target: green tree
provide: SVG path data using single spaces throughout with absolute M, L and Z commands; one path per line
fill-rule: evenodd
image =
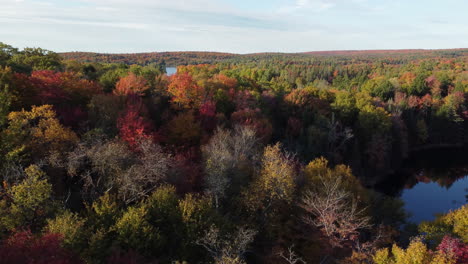
M 18 53 L 18 49 L 4 43 L 0 42 L 0 67 L 2 66 L 6 66 L 11 57 L 17 54 Z
M 428 77 L 427 74 L 421 73 L 419 73 L 414 80 L 412 85 L 409 88 L 408 92 L 411 96 L 412 95 L 422 96 L 430 92 L 430 89 L 427 84 L 426 79 Z
M 25 174 L 25 179 L 18 184 L 7 188 L 4 197 L 0 202 L 0 212 L 1 210 L 0 222 L 1 228 L 3 232 L 24 226 L 28 226 L 34 230 L 40 228 L 45 222 L 46 218 L 52 216 L 58 209 L 57 204 L 52 199 L 52 186 L 46 178 L 46 174 L 36 165 L 32 165 L 24 170 Z
M 197 259 L 204 258 L 206 254 L 200 254 L 199 249 L 194 243 L 214 224 L 220 221 L 215 209 L 212 205 L 213 203 L 211 197 L 189 193 L 184 198 L 180 200 L 178 205 L 179 213 L 182 219 L 182 224 L 184 232 L 184 238 L 180 246 L 180 254 L 183 259 Z
M 2 68 L 0 65 L 0 128 L 3 128 L 6 124 L 7 120 L 7 116 L 10 111 L 10 109 L 13 99 L 13 95 L 11 92 L 10 84 L 11 82 L 12 73 L 11 68 L 5 67 L 7 68 Z
M 91 204 L 86 206 L 86 222 L 89 236 L 87 239 L 87 246 L 81 255 L 90 263 L 95 262 L 104 263 L 104 261 L 111 253 L 112 246 L 115 245 L 116 237 L 116 233 L 112 230 L 117 220 L 121 218 L 122 214 L 122 211 L 119 204 L 114 195 L 106 193 Z
M 117 234 L 117 240 L 122 247 L 126 249 L 135 249 L 141 252 L 149 253 L 160 245 L 159 242 L 159 230 L 153 226 L 148 221 L 148 211 L 146 207 L 142 206 L 136 207 L 132 206 L 127 209 L 116 223 L 113 229 Z
M 59 70 L 61 66 L 62 59 L 57 53 L 43 49 L 39 48 L 25 48 L 24 50 L 16 54 L 11 57 L 10 62 L 15 69 L 21 72 L 27 72 L 41 70 Z
M 95 228 L 101 228 L 108 229 L 115 224 L 115 223 L 120 216 L 121 212 L 119 204 L 117 201 L 115 196 L 107 192 L 100 197 L 90 205 L 86 206 L 88 218 Z
M 332 109 L 336 112 L 340 120 L 342 120 L 348 124 L 352 124 L 355 119 L 356 115 L 358 111 L 356 107 L 356 102 L 355 97 L 352 93 L 345 91 L 338 91 L 335 96 L 335 100 L 331 105 Z
M 368 92 L 369 94 L 373 96 L 378 97 L 384 101 L 386 101 L 392 98 L 394 94 L 395 88 L 391 81 L 387 79 L 383 76 L 380 76 L 373 79 L 369 80 L 362 86 L 361 90 L 364 91 Z
M 358 122 L 359 130 L 364 138 L 368 139 L 374 134 L 385 134 L 389 132 L 391 128 L 392 124 L 390 115 L 384 108 L 380 107 L 376 107 L 369 104 L 360 109 L 358 117 Z
M 112 92 L 115 88 L 116 84 L 120 79 L 121 78 L 125 76 L 127 72 L 127 69 L 121 67 L 114 69 L 110 69 L 100 76 L 99 81 L 100 83 L 103 87 L 104 92 L 108 93 Z
M 77 214 L 71 212 L 67 210 L 61 214 L 52 219 L 47 219 L 47 225 L 44 230 L 49 233 L 57 234 L 61 234 L 63 238 L 62 242 L 64 246 L 72 250 L 77 253 L 81 253 L 86 247 L 89 234 L 88 230 L 86 228 L 86 219 L 81 217 Z
M 179 210 L 179 200 L 174 186 L 165 185 L 156 189 L 145 202 L 145 206 L 147 209 L 148 221 L 159 230 L 160 235 L 159 240 L 161 245 L 157 253 L 166 257 L 179 255 L 179 247 L 185 238 L 184 227 L 182 223 L 182 217 Z

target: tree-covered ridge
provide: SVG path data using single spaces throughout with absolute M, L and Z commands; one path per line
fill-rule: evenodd
M 466 206 L 419 227 L 420 231 L 400 228 L 407 223 L 401 201 L 366 188 L 380 181 L 415 149 L 466 145 L 468 110 L 468 60 L 463 51 L 429 57 L 408 54 L 392 57 L 360 57 L 326 56 L 322 58 L 282 55 L 254 55 L 250 58 L 207 64 L 179 66 L 177 73 L 169 77 L 160 64 L 91 63 L 63 59 L 55 53 L 40 49 L 19 50 L 0 44 L 0 171 L 3 184 L 0 190 L 0 263 L 191 263 L 409 263 L 465 263 L 467 259 L 466 232 Z M 410 241 L 407 237 L 423 235 Z
M 235 58 L 236 54 L 209 52 L 171 52 L 149 53 L 119 54 L 105 54 L 99 53 L 77 52 L 69 52 L 60 54 L 64 59 L 85 62 L 113 63 L 136 64 L 145 65 L 154 63 L 157 64 L 164 64 L 170 66 L 174 66 L 188 64 L 203 64 L 223 61 Z
M 295 63 L 302 62 L 308 63 L 315 60 L 332 60 L 345 63 L 347 62 L 364 61 L 370 62 L 378 59 L 385 63 L 399 63 L 417 59 L 440 58 L 449 58 L 464 57 L 468 56 L 468 49 L 450 49 L 448 50 L 379 50 L 357 51 L 323 51 L 296 53 L 267 53 L 241 54 L 222 53 L 212 52 L 158 52 L 144 53 L 122 54 L 114 54 L 83 52 L 71 52 L 59 53 L 64 59 L 85 62 L 112 63 L 136 64 L 145 65 L 154 63 L 170 66 L 204 64 L 242 62 L 275 59 L 287 60 Z

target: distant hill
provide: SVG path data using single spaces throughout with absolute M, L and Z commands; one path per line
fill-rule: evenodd
M 326 51 L 320 51 L 304 52 L 304 54 L 319 55 L 369 55 L 382 54 L 386 55 L 391 54 L 427 54 L 445 52 L 468 52 L 468 49 L 436 49 L 432 50 L 428 49 L 399 49 L 395 50 L 348 50 Z
M 409 56 L 413 58 L 418 58 L 445 57 L 450 58 L 455 57 L 468 56 L 468 49 L 447 49 L 435 50 L 413 49 L 406 49 L 402 50 L 352 50 L 330 51 L 318 51 L 295 53 L 264 53 L 238 54 L 214 52 L 195 52 L 191 51 L 181 52 L 161 52 L 116 54 L 108 53 L 76 52 L 59 53 L 65 60 L 74 60 L 82 62 L 116 63 L 135 64 L 145 65 L 153 63 L 160 64 L 164 63 L 168 66 L 172 66 L 192 64 L 204 64 L 242 60 L 250 60 L 280 58 L 297 58 L 330 57 L 341 57 L 358 58 L 363 59 L 373 57 L 397 57 L 401 58 Z
M 159 64 L 164 63 L 169 66 L 173 66 L 191 64 L 203 64 L 232 59 L 240 55 L 235 54 L 211 52 L 162 52 L 140 53 L 116 54 L 81 52 L 75 52 L 59 53 L 63 58 L 69 60 L 75 60 L 83 62 L 119 63 L 144 65 L 152 63 L 156 63 Z

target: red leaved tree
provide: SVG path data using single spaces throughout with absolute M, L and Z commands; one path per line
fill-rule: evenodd
M 45 234 L 39 237 L 34 236 L 29 230 L 27 231 L 17 232 L 4 241 L 0 247 L 0 264 L 11 264 L 13 263 L 18 264 L 64 264 L 83 263 L 69 251 L 65 249 L 61 246 L 63 238 L 60 234 Z
M 199 112 L 202 127 L 206 130 L 208 131 L 212 131 L 216 126 L 216 105 L 215 103 L 211 101 L 207 101 L 200 107 Z
M 117 121 L 117 126 L 119 130 L 119 134 L 121 138 L 125 141 L 132 147 L 136 147 L 138 142 L 143 139 L 157 140 L 157 133 L 154 132 L 154 127 L 151 121 L 145 117 L 146 112 L 146 108 L 140 98 L 135 96 L 133 96 L 128 99 L 126 108 Z
M 459 239 L 446 235 L 441 242 L 437 248 L 440 252 L 441 251 L 446 254 L 455 256 L 456 264 L 461 264 L 468 263 L 468 245 L 464 243 Z
M 257 107 L 258 103 L 252 92 L 247 90 L 235 92 L 235 91 L 231 89 L 230 91 L 231 95 L 233 92 L 235 97 L 236 110 L 240 110 L 248 108 L 252 108 Z
M 16 74 L 14 78 L 14 85 L 18 92 L 19 98 L 23 103 L 22 107 L 27 107 L 31 105 L 38 105 L 49 104 L 54 106 L 54 109 L 63 123 L 68 126 L 77 126 L 81 121 L 85 120 L 87 116 L 84 110 L 91 99 L 95 95 L 101 93 L 101 88 L 96 82 L 90 81 L 82 78 L 80 74 L 73 72 L 56 72 L 48 70 L 33 71 L 30 77 L 22 74 Z
M 125 252 L 117 251 L 119 252 L 114 252 L 107 260 L 107 264 L 134 264 L 143 263 L 142 259 L 143 259 L 138 253 L 134 251 Z
M 179 150 L 174 156 L 174 164 L 171 176 L 169 180 L 169 183 L 175 186 L 179 194 L 183 194 L 193 192 L 200 192 L 203 188 L 203 174 L 200 160 L 201 158 L 199 150 L 195 147 L 183 150 Z
M 35 87 L 38 92 L 38 98 L 42 104 L 57 104 L 64 103 L 64 100 L 77 104 L 85 104 L 90 100 L 92 96 L 101 92 L 100 86 L 96 83 L 82 78 L 78 73 L 72 72 L 57 72 L 46 70 L 41 71 L 36 71 L 31 74 L 30 79 L 31 84 Z
M 249 127 L 253 129 L 256 133 L 258 137 L 262 139 L 263 142 L 269 142 L 272 135 L 273 129 L 272 125 L 268 119 L 262 115 L 260 109 L 253 109 L 247 108 L 242 110 L 235 112 L 231 115 L 231 119 L 233 123 Z

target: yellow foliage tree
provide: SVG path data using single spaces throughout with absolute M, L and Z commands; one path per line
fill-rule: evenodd
M 61 234 L 63 238 L 63 244 L 71 249 L 80 249 L 84 248 L 86 242 L 87 234 L 85 230 L 85 226 L 86 220 L 78 215 L 67 210 L 64 213 L 57 216 L 53 219 L 47 219 L 47 225 L 44 231 L 54 234 Z
M 322 157 L 312 160 L 304 169 L 304 173 L 306 182 L 306 187 L 313 189 L 319 186 L 322 186 L 322 181 L 330 181 L 334 182 L 340 179 L 340 187 L 347 191 L 351 192 L 356 199 L 360 202 L 367 202 L 368 196 L 366 189 L 362 186 L 357 178 L 353 175 L 350 167 L 342 164 L 338 165 L 331 169 L 329 166 L 328 160 Z
M 247 202 L 247 207 L 253 210 L 261 209 L 262 210 L 269 210 L 274 208 L 270 208 L 279 202 L 289 203 L 292 201 L 295 188 L 294 178 L 295 174 L 294 165 L 290 155 L 281 151 L 281 146 L 279 143 L 273 146 L 267 146 L 264 151 L 262 159 L 262 167 L 257 179 L 254 182 L 246 194 Z
M 454 235 L 460 237 L 464 243 L 468 243 L 468 204 L 456 210 L 452 211 L 447 214 L 437 217 L 436 220 L 429 222 L 422 222 L 419 226 L 419 231 L 426 234 L 428 239 L 439 241 L 446 235 Z
M 193 112 L 189 111 L 180 114 L 170 121 L 167 126 L 169 141 L 174 144 L 193 144 L 197 143 L 200 139 L 201 135 L 201 129 L 200 122 L 195 119 Z
M 407 249 L 403 249 L 394 244 L 390 252 L 388 248 L 381 249 L 376 252 L 373 258 L 374 264 L 455 264 L 456 260 L 455 257 L 445 253 L 441 251 L 435 252 L 429 250 L 425 244 L 419 239 L 414 239 L 410 244 Z
M 78 138 L 74 132 L 60 124 L 59 120 L 56 118 L 56 114 L 51 105 L 45 105 L 41 106 L 33 106 L 30 112 L 24 110 L 17 112 L 11 112 L 8 116 L 9 126 L 3 133 L 3 141 L 6 145 L 4 148 L 7 159 L 11 160 L 22 161 L 30 153 L 34 153 L 35 157 L 43 158 L 43 156 L 53 152 L 57 152 L 61 153 L 77 142 Z

